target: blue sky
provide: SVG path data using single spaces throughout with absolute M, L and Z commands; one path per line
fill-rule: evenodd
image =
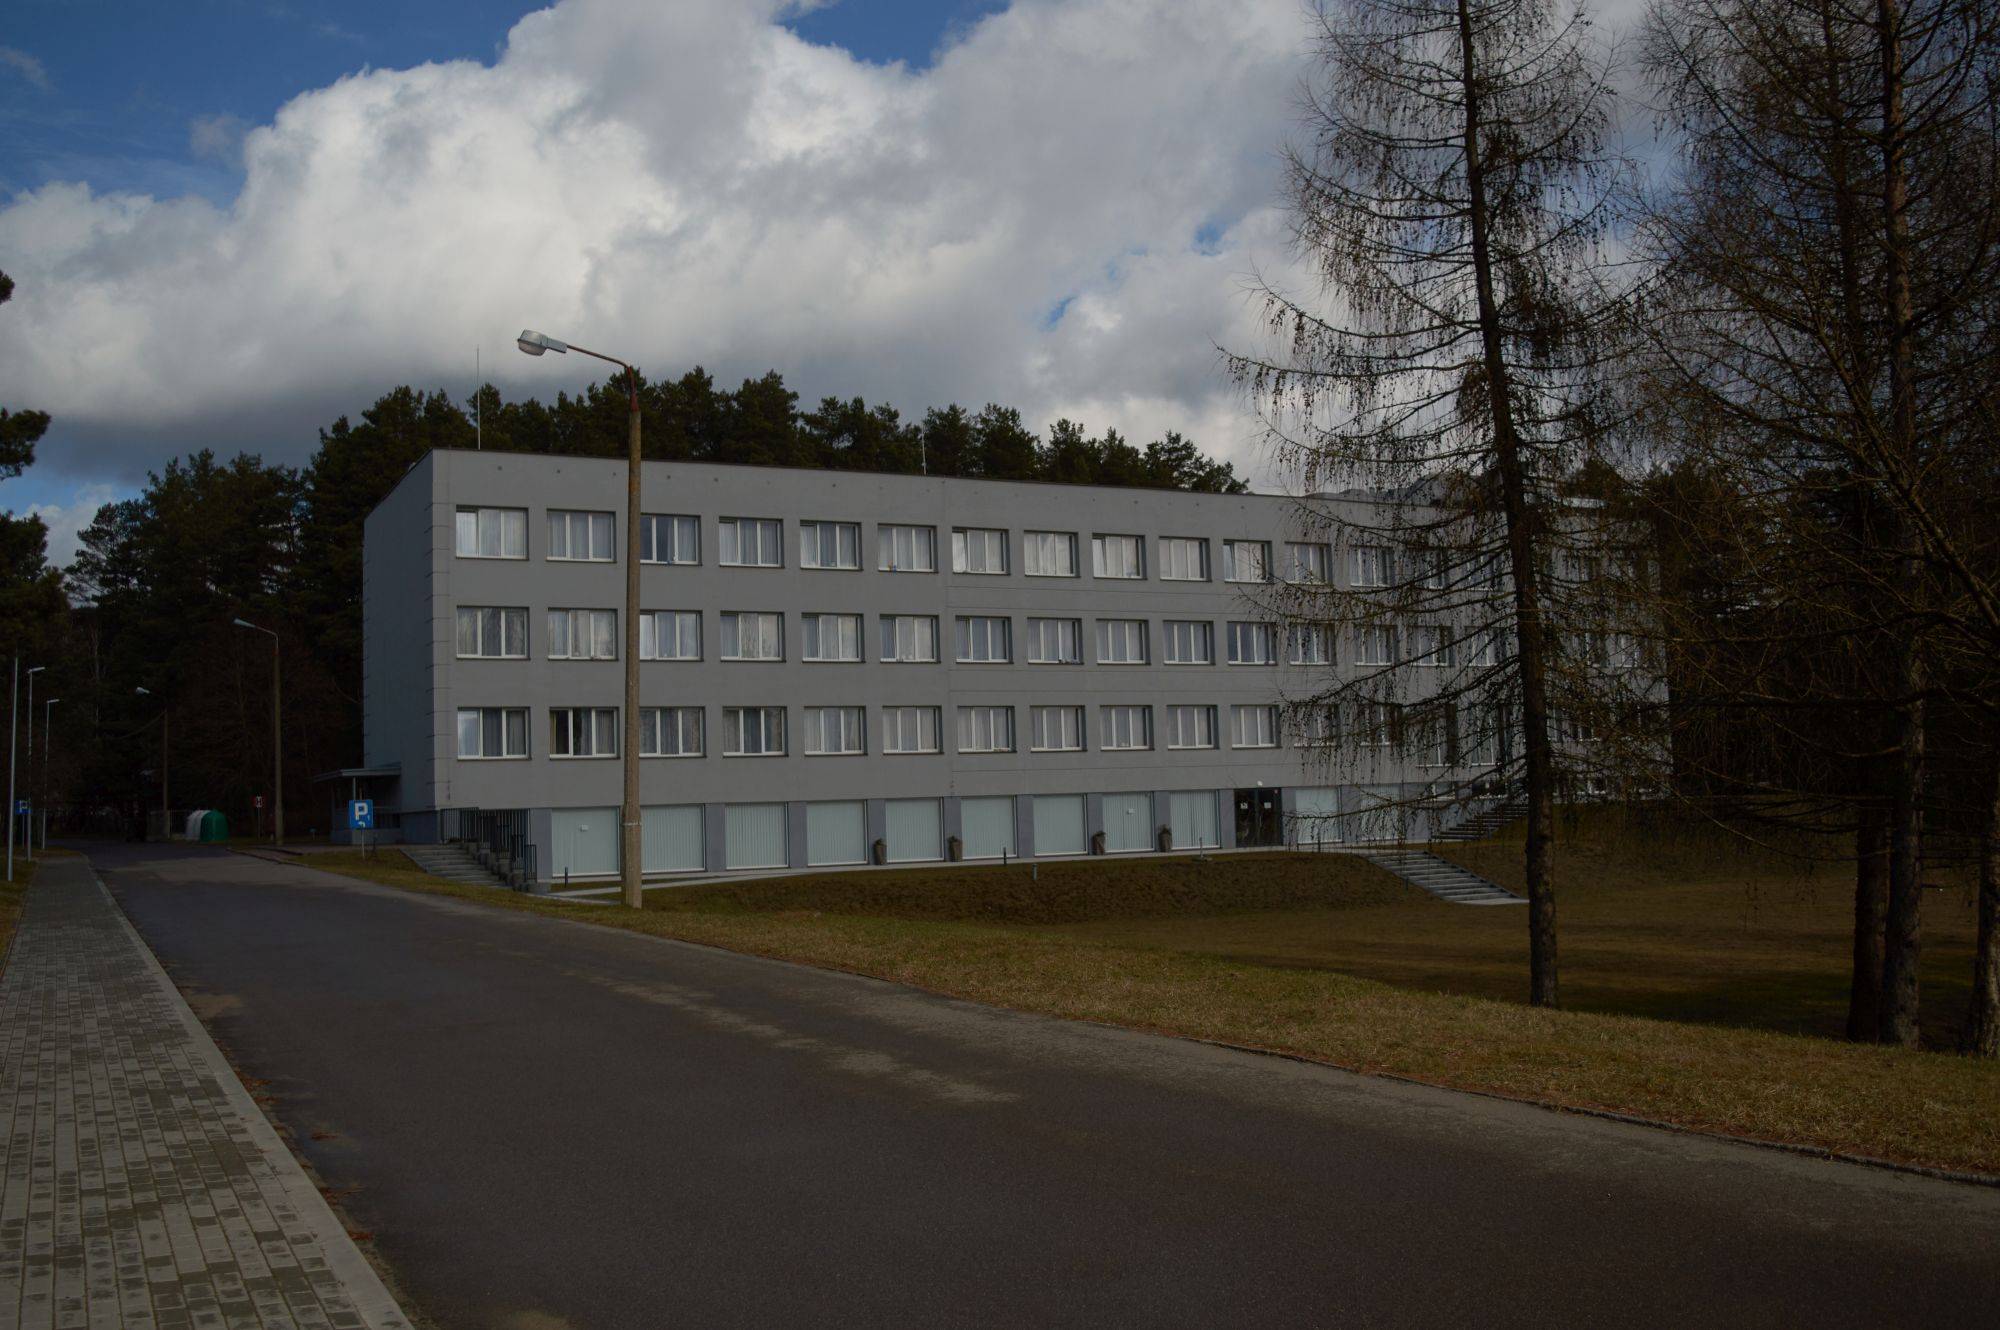
M 203 446 L 303 463 L 321 428 L 401 383 L 469 392 L 474 347 L 504 393 L 547 395 L 588 382 L 587 367 L 507 354 L 523 324 L 621 350 L 663 374 L 701 364 L 726 383 L 776 369 L 806 398 L 858 394 L 914 413 L 949 402 L 1013 404 L 1042 428 L 1062 415 L 1143 441 L 1173 429 L 1243 463 L 1256 431 L 1217 369 L 1215 348 L 1262 334 L 1245 283 L 1284 257 L 1276 161 L 1291 120 L 1305 37 L 1299 0 L 561 0 L 542 7 L 488 0 L 352 0 L 336 5 L 225 0 L 10 0 L 0 7 L 0 264 L 19 284 L 0 317 L 0 404 L 49 410 L 56 422 L 28 474 L 0 488 L 0 507 L 42 512 L 60 562 L 97 504 L 128 493 L 170 457 Z

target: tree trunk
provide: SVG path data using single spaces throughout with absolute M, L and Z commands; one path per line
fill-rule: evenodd
M 1972 988 L 1965 1038 L 1965 1052 L 1980 1057 L 2000 1057 L 2000 765 L 1996 765 L 1983 825 L 1979 859 L 1979 883 L 1977 907 L 1977 935 Z
M 1888 855 L 1886 811 L 1878 804 L 1867 803 L 1859 807 L 1855 843 L 1856 847 L 1853 958 L 1846 1038 L 1856 1042 L 1875 1042 L 1879 1034 L 1885 920 L 1888 892 Z
M 1535 533 L 1528 498 L 1528 479 L 1515 426 L 1493 276 L 1480 139 L 1481 126 L 1476 57 L 1468 0 L 1459 0 L 1457 8 L 1464 107 L 1464 146 L 1469 222 L 1482 349 L 1497 466 L 1505 515 L 1513 589 L 1527 790 L 1525 869 L 1530 933 L 1530 1004 L 1540 1006 L 1559 1005 L 1556 904 L 1551 869 L 1554 769 L 1549 734 L 1544 630 L 1535 557 Z
M 1923 591 L 1923 568 L 1914 551 L 1910 521 L 1894 521 L 1895 593 L 1905 623 L 1892 686 L 1894 692 L 1889 891 L 1879 1029 L 1885 1042 L 1914 1047 L 1919 1041 L 1919 983 L 1922 850 L 1921 804 L 1924 779 L 1924 669 L 1916 634 Z M 1885 286 L 1891 418 L 1883 469 L 1915 477 L 1915 412 L 1911 343 L 1913 333 L 1903 99 L 1902 17 L 1898 0 L 1877 0 L 1882 77 L 1882 130 Z

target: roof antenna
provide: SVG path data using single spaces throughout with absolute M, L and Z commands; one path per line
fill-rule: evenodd
M 483 418 L 482 385 L 478 381 L 480 377 L 480 349 L 476 344 L 475 349 L 475 450 L 483 450 Z

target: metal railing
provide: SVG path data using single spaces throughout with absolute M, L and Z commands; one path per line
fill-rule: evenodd
M 536 847 L 530 838 L 527 810 L 495 810 L 459 809 L 450 811 L 454 822 L 446 826 L 458 833 L 455 837 L 481 865 L 516 891 L 532 890 L 538 878 Z

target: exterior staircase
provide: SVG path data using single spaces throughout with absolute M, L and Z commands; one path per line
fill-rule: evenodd
M 454 883 L 491 887 L 507 887 L 507 883 L 480 863 L 463 844 L 454 842 L 432 845 L 405 844 L 399 847 L 408 858 L 426 873 Z
M 1483 840 L 1491 837 L 1526 815 L 1527 807 L 1524 800 L 1509 799 L 1473 815 L 1434 835 L 1433 841 L 1448 843 L 1458 843 Z
M 1526 904 L 1525 899 L 1492 882 L 1427 851 L 1412 849 L 1398 849 L 1364 855 L 1368 861 L 1450 903 L 1481 906 Z

